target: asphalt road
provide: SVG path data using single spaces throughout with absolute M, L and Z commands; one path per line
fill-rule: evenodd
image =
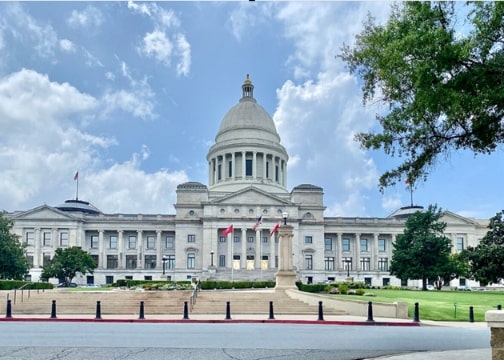
M 271 359 L 294 360 L 307 359 L 312 360 L 327 359 L 350 360 L 413 352 L 489 348 L 490 329 L 474 329 L 435 327 L 382 327 L 288 324 L 238 324 L 128 323 L 98 323 L 10 322 L 0 322 L 0 359 L 47 360 L 79 360 L 83 359 L 104 360 L 124 359 L 133 360 L 147 359 L 220 360 L 254 360 Z

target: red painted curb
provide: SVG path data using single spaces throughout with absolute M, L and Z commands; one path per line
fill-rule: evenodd
M 343 326 L 347 325 L 358 326 L 394 326 L 417 327 L 421 326 L 419 322 L 386 322 L 364 321 L 341 321 L 309 320 L 255 320 L 251 319 L 223 320 L 203 320 L 179 319 L 181 320 L 173 319 L 102 319 L 64 318 L 16 318 L 0 318 L 0 321 L 13 322 L 85 322 L 102 323 L 106 322 L 113 323 L 214 323 L 218 324 L 233 323 L 256 323 L 279 324 L 322 325 L 339 325 Z

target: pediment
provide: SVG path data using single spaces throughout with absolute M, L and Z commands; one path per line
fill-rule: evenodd
M 75 220 L 74 217 L 62 211 L 47 205 L 42 205 L 42 206 L 20 213 L 13 217 L 13 220 L 19 221 L 20 220 Z
M 455 225 L 478 225 L 477 221 L 474 220 L 470 218 L 464 217 L 455 213 L 449 211 L 445 211 L 443 217 L 442 215 L 441 221 L 448 223 L 446 224 Z
M 234 205 L 238 204 L 243 205 L 273 205 L 284 206 L 291 205 L 291 202 L 287 200 L 266 192 L 254 187 L 251 187 L 229 194 L 223 196 L 219 198 L 215 199 L 210 202 L 212 204 L 218 204 L 222 205 L 227 204 Z

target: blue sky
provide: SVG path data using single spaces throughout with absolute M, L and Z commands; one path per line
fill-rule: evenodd
M 386 216 L 399 207 L 410 204 L 410 196 L 404 184 L 389 188 L 381 195 L 377 186 L 379 174 L 396 165 L 398 160 L 387 157 L 380 151 L 366 152 L 352 139 L 355 133 L 374 129 L 377 125 L 374 115 L 381 110 L 377 105 L 363 106 L 359 80 L 349 74 L 344 64 L 335 58 L 343 43 L 352 43 L 368 11 L 380 21 L 386 20 L 390 8 L 387 2 L 240 2 L 222 1 L 218 2 L 0 2 L 0 210 L 26 210 L 43 204 L 56 205 L 75 197 L 74 173 L 79 170 L 79 199 L 87 200 L 106 213 L 174 213 L 176 185 L 188 181 L 208 182 L 206 156 L 225 114 L 241 98 L 241 86 L 248 73 L 255 86 L 254 97 L 271 114 L 290 157 L 288 168 L 288 189 L 305 182 L 324 187 L 326 216 Z M 465 216 L 488 218 L 504 208 L 501 187 L 503 155 L 501 146 L 493 155 L 475 157 L 469 152 L 456 152 L 435 166 L 426 183 L 417 184 L 413 203 L 426 206 L 435 203 L 443 208 Z

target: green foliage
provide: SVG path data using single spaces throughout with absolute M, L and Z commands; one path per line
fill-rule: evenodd
M 10 232 L 13 226 L 11 219 L 6 218 L 1 212 L 0 214 L 0 279 L 8 279 L 21 280 L 28 271 L 29 267 L 24 251 L 25 251 L 24 246 L 19 240 L 18 236 Z
M 301 291 L 313 293 L 317 293 L 324 292 L 325 290 L 326 285 L 324 284 L 305 284 L 301 282 L 296 282 L 296 284 L 299 290 Z
M 344 283 L 340 283 L 339 285 L 338 283 L 338 288 L 340 293 L 343 294 L 347 294 L 349 289 L 348 285 Z
M 503 218 L 504 214 L 503 210 L 490 219 L 488 228 L 490 229 L 476 247 L 469 247 L 461 253 L 461 257 L 469 262 L 470 268 L 469 272 L 471 277 L 483 284 L 493 283 L 497 283 L 504 278 L 504 223 Z
M 458 276 L 453 272 L 457 271 L 450 256 L 452 245 L 450 240 L 443 235 L 447 223 L 439 221 L 444 213 L 434 205 L 430 205 L 426 211 L 419 211 L 409 216 L 406 222 L 404 233 L 399 235 L 393 245 L 393 254 L 390 267 L 390 273 L 403 280 L 412 279 L 423 279 L 423 289 L 426 291 L 427 279 L 438 279 L 447 276 Z
M 96 266 L 96 264 L 90 254 L 79 247 L 70 247 L 68 248 L 60 248 L 56 249 L 54 257 L 49 262 L 43 269 L 41 276 L 41 278 L 46 279 L 53 277 L 64 280 L 67 284 L 70 284 L 77 273 L 85 274 L 88 273 L 92 274 Z
M 471 2 L 463 3 L 441 2 L 403 2 L 392 5 L 392 14 L 385 25 L 378 25 L 370 15 L 362 32 L 357 35 L 354 47 L 344 45 L 340 57 L 346 62 L 351 73 L 357 73 L 363 81 L 363 102 L 378 101 L 389 106 L 390 111 L 384 116 L 378 116 L 381 132 L 357 134 L 356 138 L 364 149 L 383 149 L 387 155 L 405 158 L 398 167 L 384 173 L 380 178 L 380 189 L 395 184 L 402 178 L 407 178 L 412 186 L 416 180 L 426 178 L 431 167 L 440 155 L 445 155 L 454 150 L 467 149 L 476 153 L 492 153 L 504 140 L 504 51 L 502 47 L 504 26 L 504 2 Z M 458 19 L 457 15 L 465 11 L 455 11 L 456 6 L 467 11 L 467 19 Z
M 51 283 L 43 282 L 27 282 L 19 280 L 1 280 L 0 283 L 0 290 L 9 290 L 18 289 L 22 288 L 26 290 L 47 289 L 53 289 L 53 285 Z
M 225 289 L 238 289 L 259 288 L 274 288 L 276 285 L 275 281 L 237 281 L 233 282 L 229 281 L 221 281 L 210 280 L 206 281 L 201 281 L 200 285 L 202 290 Z

